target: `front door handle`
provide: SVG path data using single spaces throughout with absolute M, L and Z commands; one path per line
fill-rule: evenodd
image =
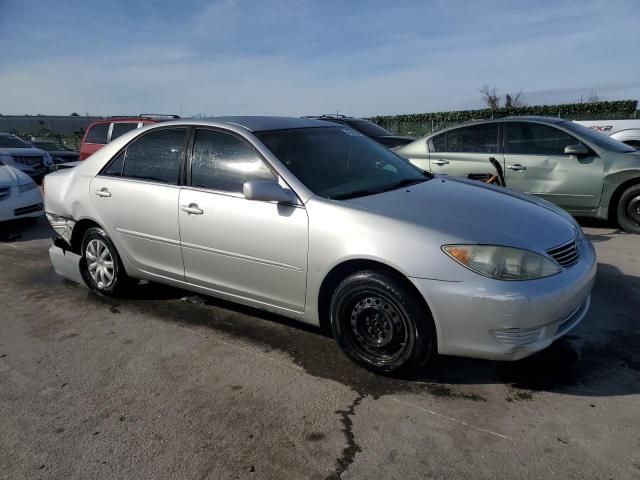
M 111 193 L 109 191 L 106 187 L 104 187 L 100 189 L 95 191 L 95 194 L 101 197 L 111 197 Z
M 434 160 L 433 163 L 437 165 L 441 166 L 449 164 L 449 161 L 444 159 L 440 159 L 438 160 Z
M 515 171 L 523 171 L 527 169 L 527 167 L 520 164 L 515 164 L 513 165 L 507 165 L 507 168 L 512 170 Z
M 189 214 L 197 215 L 201 215 L 203 214 L 203 210 L 198 207 L 198 205 L 194 203 L 190 203 L 189 205 L 183 205 L 181 206 L 181 210 Z

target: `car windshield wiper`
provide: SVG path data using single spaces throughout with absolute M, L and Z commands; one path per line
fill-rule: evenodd
M 333 200 L 341 200 L 376 194 L 424 182 L 430 180 L 432 177 L 426 177 L 422 178 L 418 178 L 404 179 L 394 184 L 372 189 L 363 189 L 336 195 L 331 197 Z
M 384 192 L 416 184 L 421 183 L 427 181 L 431 179 L 430 177 L 426 177 L 422 178 L 418 178 L 404 179 L 400 181 L 395 184 L 384 187 L 379 192 Z

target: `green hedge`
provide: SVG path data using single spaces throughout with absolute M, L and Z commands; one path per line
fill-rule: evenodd
M 473 120 L 497 118 L 520 115 L 531 115 L 559 117 L 574 120 L 601 119 L 621 119 L 636 118 L 638 102 L 637 100 L 624 100 L 620 101 L 606 101 L 591 103 L 582 103 L 528 106 L 513 108 L 467 110 L 416 114 L 411 114 L 370 117 L 371 121 L 398 133 L 408 133 L 411 129 L 413 133 L 428 133 L 450 125 Z

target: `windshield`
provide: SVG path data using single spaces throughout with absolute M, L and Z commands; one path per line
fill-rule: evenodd
M 315 194 L 332 199 L 344 199 L 373 194 L 429 180 L 432 177 L 369 138 L 349 128 L 337 127 L 320 127 L 283 130 L 256 133 L 256 135 L 286 167 L 290 170 Z
M 365 135 L 374 137 L 377 136 L 389 136 L 393 134 L 382 127 L 374 123 L 364 120 L 354 120 L 350 119 L 346 122 L 357 130 L 365 134 Z
M 27 143 L 17 137 L 10 135 L 0 135 L 0 148 L 31 148 L 31 146 Z
M 611 138 L 606 135 L 571 121 L 566 121 L 561 123 L 562 126 L 582 136 L 587 140 L 590 141 L 600 147 L 610 151 L 621 153 L 627 153 L 635 151 L 636 149 L 617 140 Z
M 36 147 L 44 150 L 49 151 L 63 150 L 65 149 L 61 146 L 53 142 L 32 142 Z

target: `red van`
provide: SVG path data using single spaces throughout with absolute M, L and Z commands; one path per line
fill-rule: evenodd
M 87 129 L 83 138 L 80 149 L 80 160 L 84 160 L 108 143 L 131 130 L 150 124 L 168 120 L 179 119 L 180 117 L 176 115 L 143 114 L 136 117 L 110 117 L 106 119 L 92 123 Z

